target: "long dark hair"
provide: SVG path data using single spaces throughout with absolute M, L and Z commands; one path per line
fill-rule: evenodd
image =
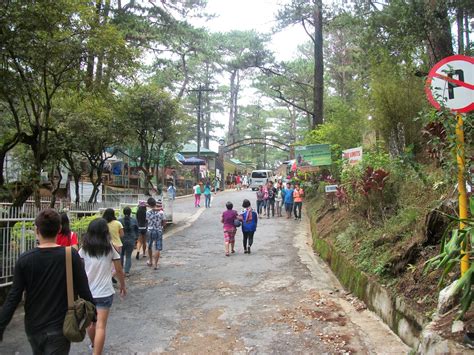
M 99 257 L 107 255 L 112 251 L 112 247 L 110 237 L 107 221 L 103 218 L 97 218 L 90 223 L 87 230 L 86 234 L 84 236 L 82 247 L 87 254 L 94 257 Z
M 124 216 L 124 220 L 123 218 L 124 223 L 124 227 L 125 231 L 129 232 L 130 231 L 130 227 L 131 211 L 130 207 L 125 207 L 123 210 Z
M 107 208 L 104 212 L 102 218 L 104 218 L 107 222 L 108 223 L 114 220 L 116 220 L 115 212 L 114 209 L 110 208 Z
M 70 222 L 68 216 L 66 212 L 62 212 L 60 215 L 61 219 L 61 229 L 60 234 L 70 237 L 71 235 Z
M 137 210 L 136 215 L 137 221 L 140 227 L 142 227 L 146 226 L 146 214 L 147 210 L 146 206 L 139 206 Z

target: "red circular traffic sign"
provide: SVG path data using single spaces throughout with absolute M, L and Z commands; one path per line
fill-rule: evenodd
M 474 110 L 474 58 L 462 55 L 453 55 L 442 60 L 435 65 L 429 72 L 425 89 L 428 99 L 433 106 L 438 109 L 445 107 L 459 113 L 465 113 Z

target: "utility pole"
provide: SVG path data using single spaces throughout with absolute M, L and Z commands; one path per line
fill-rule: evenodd
M 198 100 L 197 121 L 197 156 L 198 160 L 200 158 L 201 138 L 201 120 L 202 112 L 201 114 L 202 108 L 201 110 L 202 102 L 202 92 L 210 92 L 215 90 L 213 89 L 204 87 L 200 84 L 198 88 L 196 89 L 191 89 L 187 91 L 192 92 L 197 92 L 198 94 Z M 196 176 L 199 181 L 199 164 L 198 166 Z

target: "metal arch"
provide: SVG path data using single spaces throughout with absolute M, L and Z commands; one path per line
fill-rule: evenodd
M 269 138 L 248 138 L 230 144 L 224 147 L 224 152 L 226 153 L 234 150 L 246 145 L 253 144 L 264 144 L 275 147 L 284 151 L 290 151 L 290 146 L 286 144 L 277 141 Z

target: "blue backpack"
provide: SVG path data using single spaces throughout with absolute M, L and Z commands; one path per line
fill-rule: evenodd
M 242 229 L 243 232 L 252 232 L 256 231 L 257 226 L 257 222 L 258 216 L 256 212 L 252 210 L 252 220 L 248 222 L 246 222 L 248 211 L 245 211 L 242 216 L 243 216 Z

